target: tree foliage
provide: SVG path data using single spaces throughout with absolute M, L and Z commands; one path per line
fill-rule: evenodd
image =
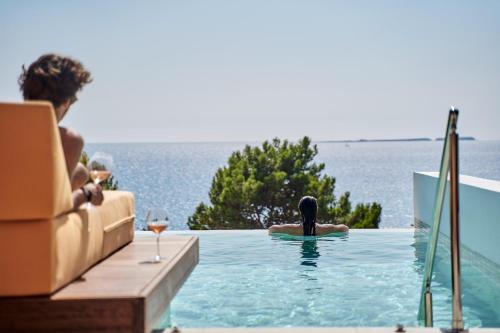
M 318 223 L 345 224 L 352 228 L 378 228 L 380 220 L 381 206 L 377 203 L 359 204 L 352 210 L 348 191 L 337 200 L 334 194 L 335 178 L 323 173 L 325 167 L 323 163 L 317 164 L 312 161 L 318 152 L 317 145 L 311 145 L 311 138 L 305 137 L 295 144 L 276 138 L 270 142 L 266 141 L 259 147 L 246 146 L 242 151 L 233 152 L 229 158 L 227 166 L 218 169 L 213 179 L 209 195 L 211 206 L 201 202 L 188 220 L 189 229 L 255 229 L 268 228 L 274 224 L 292 223 L 300 220 L 298 202 L 303 195 L 310 195 L 318 199 Z

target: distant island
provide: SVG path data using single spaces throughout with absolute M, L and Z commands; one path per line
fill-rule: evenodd
M 316 142 L 323 143 L 353 143 L 376 142 L 415 142 L 430 141 L 434 141 L 432 138 L 424 137 L 420 137 L 422 138 L 407 138 L 385 139 L 369 139 L 347 140 L 330 140 L 318 141 Z M 470 136 L 462 136 L 464 137 L 459 137 L 460 140 L 471 141 L 475 141 L 476 139 L 474 137 Z M 435 141 L 444 141 L 442 137 L 440 137 L 435 139 Z
M 396 139 L 368 139 L 348 140 L 333 140 L 319 141 L 317 142 L 330 143 L 349 143 L 370 142 L 404 142 L 425 141 L 432 141 L 432 139 L 430 138 L 400 138 Z
M 470 141 L 475 141 L 476 139 L 474 137 L 470 136 L 459 136 L 459 140 Z M 436 141 L 442 141 L 445 139 L 442 137 L 438 137 L 440 138 L 436 138 Z

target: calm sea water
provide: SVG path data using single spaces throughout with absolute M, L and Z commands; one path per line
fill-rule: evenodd
M 129 144 L 88 144 L 85 148 L 89 155 L 99 150 L 114 155 L 114 174 L 119 183 L 120 189 L 132 191 L 136 196 L 137 222 L 135 226 L 139 229 L 143 227 L 145 213 L 149 207 L 164 207 L 169 215 L 172 229 L 186 229 L 187 219 L 201 201 L 208 202 L 208 193 L 213 176 L 218 167 L 224 166 L 231 152 L 243 148 L 245 143 L 133 143 Z M 381 228 L 408 227 L 412 225 L 412 175 L 414 171 L 438 171 L 443 142 L 368 142 L 366 143 L 318 143 L 319 153 L 316 158 L 316 162 L 324 162 L 326 166 L 325 172 L 336 177 L 336 187 L 335 192 L 337 196 L 346 191 L 350 191 L 352 203 L 377 201 L 383 206 Z M 460 169 L 462 174 L 500 180 L 500 141 L 462 141 L 460 145 Z

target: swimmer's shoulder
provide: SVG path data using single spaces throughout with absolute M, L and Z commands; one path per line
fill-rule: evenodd
M 284 224 L 280 225 L 274 225 L 268 228 L 268 230 L 269 234 L 276 233 L 283 233 L 295 235 L 302 235 L 303 231 L 302 226 L 299 224 Z
M 333 224 L 317 224 L 316 227 L 316 234 L 318 235 L 322 235 L 337 232 L 347 232 L 350 230 L 349 229 L 346 225 L 342 224 L 335 225 Z

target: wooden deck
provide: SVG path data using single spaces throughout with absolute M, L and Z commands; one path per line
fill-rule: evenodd
M 127 332 L 140 333 L 149 332 L 194 268 L 198 262 L 199 251 L 198 238 L 192 236 L 170 235 L 166 232 L 161 239 L 161 253 L 166 259 L 160 263 L 148 263 L 156 249 L 154 235 L 137 234 L 134 241 L 88 271 L 80 278 L 49 297 L 30 297 L 0 298 L 0 332 Z

